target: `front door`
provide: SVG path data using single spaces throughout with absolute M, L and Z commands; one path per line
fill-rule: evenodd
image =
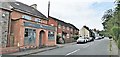
M 44 31 L 40 31 L 39 36 L 39 47 L 42 47 L 42 41 L 44 33 Z

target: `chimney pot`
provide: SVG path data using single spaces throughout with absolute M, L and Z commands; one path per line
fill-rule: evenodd
M 30 6 L 34 8 L 37 9 L 37 4 L 33 4 L 33 5 Z

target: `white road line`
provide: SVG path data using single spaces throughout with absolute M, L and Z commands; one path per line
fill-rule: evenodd
M 86 48 L 90 45 L 88 45 L 83 48 Z
M 67 54 L 65 55 L 67 56 L 76 52 L 80 50 L 81 49 L 78 49 L 74 51 Z
M 82 48 L 86 48 L 94 44 L 92 43 L 88 45 Z

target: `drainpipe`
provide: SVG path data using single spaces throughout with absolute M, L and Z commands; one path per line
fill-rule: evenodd
M 9 14 L 8 26 L 8 33 L 7 42 L 7 46 L 10 47 L 10 38 L 11 26 L 11 16 L 10 18 L 11 14 L 11 11 Z

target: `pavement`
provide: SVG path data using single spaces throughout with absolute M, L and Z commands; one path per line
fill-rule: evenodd
M 114 55 L 116 56 L 111 56 L 112 57 L 116 57 L 118 54 L 116 47 L 115 46 L 117 45 L 114 45 L 115 43 L 112 44 L 113 48 L 112 46 L 113 51 L 112 49 L 113 54 L 111 54 L 109 48 L 111 47 L 109 46 L 110 40 L 108 39 L 102 39 L 100 40 L 96 40 L 92 42 L 90 42 L 83 44 L 77 44 L 66 46 L 62 48 L 51 50 L 43 52 L 32 54 L 27 56 L 25 57 L 30 57 L 32 55 L 32 56 L 35 55 L 41 55 L 39 56 L 44 55 L 52 55 L 54 57 L 53 55 L 58 56 L 58 55 L 67 56 L 73 56 L 74 57 L 74 55 L 77 56 L 75 55 L 80 55 L 77 57 L 81 56 L 82 57 L 86 57 L 84 56 L 89 57 L 109 57 L 110 55 Z
M 119 55 L 118 52 L 119 49 L 118 49 L 117 45 L 113 39 L 112 38 L 111 43 L 112 45 L 110 53 L 112 54 L 110 55 Z
M 56 54 L 57 56 L 58 57 L 59 57 L 58 55 L 60 55 L 60 56 L 61 57 L 68 56 L 66 57 L 70 56 L 70 57 L 73 56 L 73 57 L 77 57 L 81 56 L 82 57 L 118 57 L 118 49 L 116 44 L 114 40 L 111 41 L 112 45 L 111 50 L 110 52 L 110 40 L 108 39 L 100 39 L 102 40 L 97 40 L 83 44 L 76 44 L 76 42 L 72 43 L 63 44 L 59 44 L 55 47 L 48 47 L 40 49 L 30 50 L 22 52 L 20 52 L 9 54 L 10 55 L 16 55 L 20 56 L 18 55 L 25 57 L 31 57 L 32 56 L 33 57 L 37 55 L 39 55 L 39 57 L 42 56 L 42 57 L 46 57 L 48 55 L 53 55 L 50 57 L 56 57 Z M 116 56 L 111 56 L 111 55 L 115 55 Z M 77 56 L 76 55 L 78 55 L 80 56 Z M 74 56 L 73 55 L 75 55 Z
M 118 52 L 119 57 L 120 57 L 120 48 Z
M 15 55 L 24 56 L 37 53 L 46 51 L 55 49 L 64 47 L 65 46 L 72 45 L 76 43 L 74 42 L 72 43 L 60 44 L 58 44 L 54 47 L 47 47 L 39 49 L 29 50 L 19 52 L 8 54 L 4 54 L 7 55 Z

